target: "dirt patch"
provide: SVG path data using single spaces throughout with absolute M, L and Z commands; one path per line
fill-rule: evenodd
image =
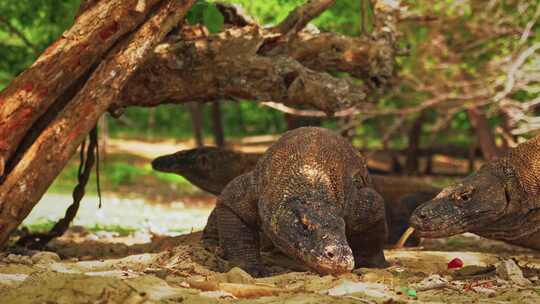
M 386 255 L 392 266 L 386 269 L 357 269 L 352 273 L 340 276 L 320 276 L 311 272 L 282 254 L 271 252 L 263 254 L 265 264 L 274 275 L 264 278 L 253 278 L 238 268 L 233 268 L 200 245 L 200 232 L 174 237 L 154 237 L 151 242 L 129 245 L 122 243 L 89 241 L 73 233 L 51 244 L 49 250 L 55 250 L 62 260 L 50 253 L 19 255 L 4 255 L 0 260 L 0 291 L 3 303 L 218 303 L 225 301 L 235 303 L 423 303 L 437 302 L 458 303 L 490 303 L 518 301 L 522 303 L 540 303 L 538 272 L 540 265 L 540 254 L 524 251 L 518 255 L 496 252 L 480 252 L 473 250 L 481 244 L 483 248 L 498 248 L 498 243 L 465 235 L 458 242 L 453 238 L 444 240 L 425 242 L 429 250 L 414 248 L 386 251 Z M 523 269 L 526 285 L 520 286 L 508 278 L 503 278 L 492 268 L 503 259 L 514 258 Z M 448 269 L 448 261 L 458 257 L 464 265 L 463 272 L 456 276 L 456 270 Z M 220 269 L 230 270 L 221 274 Z

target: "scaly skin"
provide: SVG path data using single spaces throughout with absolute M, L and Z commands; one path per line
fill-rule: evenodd
M 253 170 L 258 160 L 264 154 L 239 152 L 213 147 L 202 147 L 193 149 L 180 151 L 173 154 L 158 157 L 152 163 L 154 169 L 162 172 L 175 173 L 184 177 L 200 188 L 216 195 L 220 194 L 225 186 L 236 177 Z M 431 199 L 442 190 L 426 183 L 403 177 L 394 177 L 371 174 L 374 188 L 384 199 L 386 206 L 386 216 L 389 232 L 388 244 L 394 245 L 408 227 L 408 222 L 411 214 L 418 205 Z M 203 240 L 208 249 L 217 246 L 217 233 L 214 212 L 212 212 L 205 230 Z M 404 245 L 409 246 L 418 246 L 420 238 L 415 234 Z
M 345 139 L 325 129 L 308 127 L 296 129 L 286 133 L 270 147 L 258 162 L 254 170 L 237 177 L 227 185 L 219 197 L 213 217 L 217 220 L 217 230 L 220 247 L 225 258 L 254 275 L 265 274 L 260 258 L 259 237 L 260 230 L 281 251 L 305 264 L 321 274 L 337 274 L 351 271 L 354 266 L 381 267 L 387 266 L 382 249 L 387 236 L 384 201 L 372 188 L 372 183 L 367 171 L 365 160 Z
M 421 236 L 433 238 L 449 236 L 465 232 L 471 232 L 487 238 L 495 239 L 535 249 L 540 249 L 540 136 L 514 147 L 505 157 L 487 162 L 480 170 L 456 184 L 446 188 L 431 201 L 425 203 L 415 210 L 410 222 Z

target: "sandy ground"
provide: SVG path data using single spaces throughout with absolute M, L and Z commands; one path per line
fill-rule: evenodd
M 540 283 L 536 267 L 540 267 L 540 254 L 498 242 L 485 240 L 472 235 L 459 236 L 448 239 L 425 241 L 422 248 L 387 250 L 386 255 L 392 266 L 386 269 L 357 269 L 353 273 L 340 276 L 319 276 L 277 252 L 263 253 L 265 265 L 274 273 L 271 277 L 255 279 L 236 267 L 231 269 L 228 264 L 199 245 L 200 232 L 172 237 L 151 236 L 151 241 L 137 237 L 101 239 L 79 227 L 74 227 L 61 239 L 53 241 L 47 249 L 53 252 L 26 252 L 22 255 L 5 253 L 0 259 L 0 285 L 1 303 L 223 303 L 455 303 L 540 303 Z M 520 274 L 504 274 L 504 263 L 512 263 L 511 257 L 518 261 Z M 464 267 L 456 270 L 448 269 L 448 262 L 455 258 L 461 259 Z M 497 271 L 492 269 L 493 265 L 498 265 Z
M 278 252 L 264 252 L 263 256 L 265 264 L 272 273 L 271 277 L 254 279 L 240 269 L 233 267 L 200 246 L 200 232 L 188 233 L 203 227 L 210 207 L 191 208 L 192 204 L 181 201 L 162 206 L 131 199 L 105 198 L 103 209 L 97 209 L 97 198 L 89 196 L 83 202 L 74 226 L 61 238 L 50 243 L 46 251 L 13 251 L 0 254 L 0 304 L 23 303 L 286 303 L 540 303 L 540 253 L 480 238 L 470 234 L 437 240 L 424 240 L 421 248 L 411 248 L 387 250 L 385 254 L 392 267 L 385 269 L 357 269 L 352 273 L 340 276 L 321 276 L 311 272 Z M 71 201 L 69 195 L 46 195 L 25 222 L 29 223 L 59 219 Z M 124 141 L 112 143 L 116 150 L 137 151 L 146 159 L 185 148 L 176 143 L 169 143 L 156 150 L 156 145 Z M 117 224 L 137 229 L 137 234 L 120 238 L 113 233 L 91 233 L 80 226 L 106 225 Z M 449 262 L 457 257 L 463 264 L 461 268 L 448 269 Z M 264 150 L 262 146 L 248 146 L 254 151 Z
M 184 199 L 166 204 L 154 204 L 143 199 L 121 198 L 111 195 L 103 195 L 102 200 L 102 207 L 98 209 L 98 196 L 86 195 L 83 199 L 73 224 L 88 227 L 103 226 L 119 226 L 130 229 L 168 235 L 176 235 L 202 229 L 213 206 L 212 204 L 202 204 L 198 205 Z M 46 194 L 35 207 L 24 221 L 23 225 L 42 223 L 48 221 L 56 221 L 64 216 L 65 211 L 72 202 L 71 195 L 63 194 Z

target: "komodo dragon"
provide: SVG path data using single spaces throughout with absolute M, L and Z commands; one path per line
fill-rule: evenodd
M 509 151 L 504 157 L 487 162 L 475 173 L 467 177 L 460 182 L 446 188 L 432 200 L 422 205 L 415 210 L 411 218 L 410 223 L 421 236 L 432 238 L 445 237 L 465 232 L 471 232 L 487 238 L 495 239 L 518 245 L 535 249 L 540 249 L 540 135 Z
M 184 177 L 198 187 L 215 195 L 219 195 L 225 186 L 236 177 L 253 170 L 258 160 L 262 157 L 263 153 L 245 153 L 213 147 L 202 147 L 193 149 L 179 151 L 175 153 L 158 157 L 152 163 L 153 168 L 159 171 L 178 174 Z M 431 199 L 442 190 L 426 183 L 409 178 L 385 176 L 370 174 L 376 191 L 383 197 L 386 205 L 386 217 L 389 231 L 388 244 L 395 244 L 408 227 L 408 222 L 411 214 L 418 205 Z M 420 239 L 416 234 L 407 240 L 406 246 L 418 246 Z M 211 212 L 207 226 L 206 231 L 214 230 L 215 221 L 214 212 Z M 217 240 L 217 236 L 212 239 L 206 239 L 209 247 L 213 247 Z M 213 233 L 207 233 L 208 238 Z
M 388 266 L 382 248 L 387 236 L 384 203 L 382 197 L 373 189 L 364 158 L 343 138 L 326 129 L 311 127 L 304 127 L 287 132 L 266 151 L 253 170 L 237 177 L 227 185 L 218 198 L 215 211 L 220 247 L 223 257 L 254 275 L 263 275 L 265 271 L 261 261 L 259 245 L 259 231 L 269 238 L 278 249 L 321 274 L 337 274 L 351 271 L 355 267 L 383 267 Z

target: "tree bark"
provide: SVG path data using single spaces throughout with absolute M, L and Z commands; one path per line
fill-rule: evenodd
M 490 160 L 499 157 L 501 153 L 495 142 L 495 137 L 487 118 L 477 107 L 472 107 L 467 110 L 468 116 L 477 138 L 482 153 L 485 160 Z
M 422 128 L 423 123 L 425 119 L 425 112 L 421 112 L 414 122 L 409 131 L 408 136 L 408 145 L 406 153 L 406 157 L 405 172 L 408 175 L 417 175 L 419 172 L 419 157 L 418 153 Z
M 204 145 L 203 132 L 203 117 L 201 109 L 201 103 L 194 102 L 190 102 L 188 106 L 190 113 L 192 124 L 193 134 L 195 142 L 196 147 L 201 147 Z
M 120 100 L 113 105 L 113 113 L 116 109 L 131 106 L 156 106 L 165 102 L 172 103 L 183 103 L 193 101 L 202 101 L 239 98 L 257 101 L 272 101 L 295 105 L 302 104 L 318 109 L 330 115 L 337 111 L 367 102 L 367 94 L 369 90 L 365 85 L 357 84 L 350 78 L 335 78 L 330 75 L 312 70 L 286 55 L 262 56 L 256 53 L 266 37 L 257 26 L 238 29 L 232 29 L 206 39 L 202 42 L 198 40 L 174 42 L 168 41 L 160 45 L 155 52 L 155 56 L 135 75 L 124 89 Z
M 164 2 L 148 21 L 143 24 L 138 30 L 128 37 L 114 48 L 91 76 L 84 86 L 70 103 L 66 106 L 58 116 L 43 132 L 29 149 L 0 186 L 0 246 L 6 243 L 11 231 L 16 228 L 32 209 L 70 158 L 87 134 L 95 125 L 99 118 L 119 95 L 123 87 L 156 46 L 184 16 L 195 0 L 171 0 Z M 107 1 L 100 1 L 87 12 L 83 13 L 78 19 L 83 19 L 91 12 Z M 60 68 L 65 68 L 70 65 L 64 63 Z M 122 1 L 115 1 L 112 3 L 127 3 Z M 41 65 L 39 60 L 34 66 Z M 115 33 L 121 31 L 115 28 Z M 10 92 L 14 89 L 7 88 Z
M 225 146 L 224 132 L 222 120 L 221 105 L 217 102 L 212 102 L 211 106 L 212 108 L 212 125 L 213 129 L 214 141 L 216 146 L 221 148 Z
M 5 174 L 3 169 L 28 131 L 36 121 L 53 103 L 65 90 L 73 84 L 83 75 L 108 51 L 118 39 L 141 24 L 158 0 L 148 0 L 145 9 L 141 11 L 134 11 L 138 0 L 115 1 L 111 0 L 100 1 L 85 11 L 75 20 L 75 24 L 55 42 L 45 50 L 33 65 L 22 73 L 4 90 L 0 94 L 0 177 Z

